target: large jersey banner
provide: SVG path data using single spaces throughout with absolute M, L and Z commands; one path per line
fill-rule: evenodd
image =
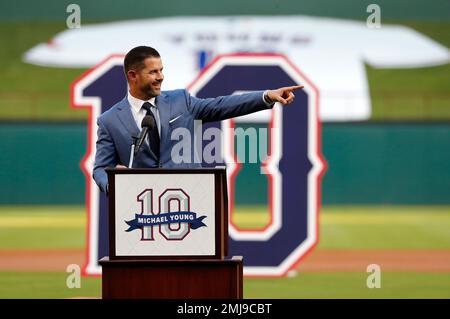
M 302 84 L 305 89 L 297 91 L 295 102 L 288 106 L 275 105 L 272 109 L 233 119 L 202 125 L 204 149 L 208 147 L 206 132 L 214 128 L 221 132 L 221 138 L 215 145 L 219 147 L 221 156 L 219 163 L 210 163 L 203 161 L 204 166 L 225 165 L 227 169 L 230 219 L 229 230 L 229 255 L 242 255 L 244 259 L 244 274 L 252 276 L 282 276 L 287 274 L 318 242 L 318 217 L 320 206 L 321 179 L 325 169 L 325 162 L 321 153 L 321 136 L 318 116 L 320 101 L 318 90 L 299 68 L 282 55 L 274 54 L 236 54 L 216 57 L 188 87 L 191 95 L 203 98 Z M 86 176 L 88 213 L 89 217 L 87 261 L 83 271 L 87 274 L 100 274 L 101 269 L 96 261 L 108 254 L 108 221 L 107 198 L 98 188 L 91 176 L 95 154 L 96 132 L 96 118 L 124 97 L 127 91 L 127 85 L 123 72 L 123 55 L 110 57 L 80 77 L 72 85 L 72 106 L 79 108 L 88 108 L 90 112 L 88 130 L 88 150 L 82 162 L 82 168 Z M 257 169 L 261 183 L 266 185 L 266 192 L 256 195 L 267 200 L 268 220 L 264 227 L 255 228 L 241 227 L 234 222 L 237 195 L 255 191 L 236 182 L 250 165 Z M 258 140 L 268 144 L 259 161 L 243 161 L 239 152 L 238 138 L 236 132 L 246 126 L 250 133 L 257 126 Z M 145 227 L 145 222 L 162 223 L 155 220 L 139 220 L 138 216 L 129 222 L 130 228 Z M 193 226 L 183 219 L 182 227 L 186 232 Z M 142 250 L 152 241 L 138 244 Z M 188 218 L 188 208 L 179 206 L 179 211 L 185 211 Z M 192 239 L 204 230 L 193 231 Z M 196 221 L 202 216 L 190 216 Z M 123 231 L 130 230 L 122 224 Z M 254 145 L 245 145 L 250 148 Z

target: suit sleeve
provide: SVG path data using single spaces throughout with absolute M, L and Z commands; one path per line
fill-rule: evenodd
M 214 98 L 201 99 L 192 96 L 185 90 L 186 101 L 189 111 L 193 114 L 195 119 L 200 119 L 205 122 L 218 121 L 245 115 L 259 111 L 269 109 L 273 107 L 273 104 L 269 105 L 263 100 L 263 91 L 257 91 L 248 93 L 225 96 L 221 96 Z
M 97 121 L 98 128 L 97 132 L 98 138 L 96 144 L 96 152 L 93 173 L 93 177 L 95 181 L 100 188 L 103 192 L 107 192 L 107 188 L 108 182 L 107 175 L 104 168 L 111 167 L 115 167 L 118 163 L 116 150 L 112 139 L 107 129 L 99 118 Z

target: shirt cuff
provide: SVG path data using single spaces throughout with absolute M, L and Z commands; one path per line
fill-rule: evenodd
M 269 90 L 267 90 L 263 92 L 262 98 L 266 106 L 271 107 L 276 103 L 274 102 L 267 102 L 266 98 L 265 97 L 268 91 Z

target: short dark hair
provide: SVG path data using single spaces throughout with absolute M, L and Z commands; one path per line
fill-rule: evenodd
M 144 67 L 144 59 L 151 57 L 155 57 L 159 58 L 160 56 L 159 52 L 155 49 L 151 47 L 145 46 L 139 46 L 130 50 L 126 55 L 124 61 L 124 66 L 125 76 L 127 76 L 127 72 L 131 69 L 140 69 Z

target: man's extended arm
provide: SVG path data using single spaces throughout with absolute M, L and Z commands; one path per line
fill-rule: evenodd
M 196 119 L 201 119 L 206 122 L 211 121 L 218 121 L 248 114 L 267 109 L 272 108 L 275 102 L 279 102 L 285 105 L 293 102 L 295 97 L 293 91 L 303 88 L 302 84 L 297 86 L 283 87 L 275 90 L 257 91 L 249 93 L 239 94 L 226 96 L 222 96 L 215 98 L 200 99 L 192 96 L 185 90 L 186 103 L 190 111 Z
M 223 120 L 252 113 L 263 110 L 268 109 L 273 107 L 273 103 L 266 103 L 263 97 L 263 91 L 224 96 L 220 96 L 215 98 L 210 98 L 202 99 L 192 96 L 185 90 L 186 103 L 190 112 L 194 115 L 194 118 L 201 119 L 206 122 Z

